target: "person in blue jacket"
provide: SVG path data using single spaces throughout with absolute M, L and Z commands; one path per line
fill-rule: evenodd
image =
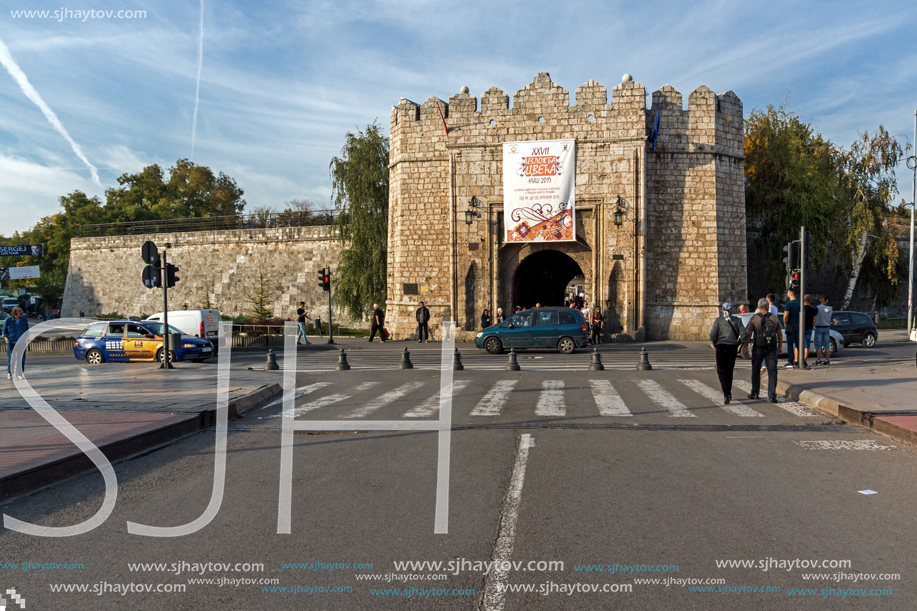
M 28 319 L 23 315 L 23 311 L 19 306 L 12 308 L 11 316 L 4 320 L 2 334 L 4 339 L 7 344 L 6 348 L 8 357 L 8 379 L 12 379 L 12 354 L 17 342 L 23 337 L 29 328 Z M 22 372 L 24 372 L 25 353 L 22 354 L 22 367 L 18 377 L 22 380 Z

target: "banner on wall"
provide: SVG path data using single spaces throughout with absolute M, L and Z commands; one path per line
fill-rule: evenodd
M 507 242 L 575 241 L 575 219 L 574 202 L 575 180 L 575 139 L 562 140 L 503 143 L 504 222 Z

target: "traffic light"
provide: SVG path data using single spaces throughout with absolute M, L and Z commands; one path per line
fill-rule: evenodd
M 812 263 L 812 253 L 813 249 L 811 233 L 807 230 L 805 230 L 800 248 L 799 260 L 801 268 L 808 270 Z
M 798 292 L 800 287 L 800 271 L 794 271 L 788 276 L 789 282 L 788 284 L 791 289 Z
M 783 259 L 787 272 L 791 273 L 795 270 L 799 269 L 799 241 L 790 241 L 783 248 L 784 252 L 788 254 Z
M 319 274 L 319 286 L 325 291 L 330 291 L 330 268 L 323 268 Z
M 159 266 L 147 265 L 143 268 L 142 275 L 142 282 L 146 288 L 158 288 L 162 287 L 161 275 Z
M 172 288 L 180 279 L 176 274 L 179 270 L 179 268 L 171 263 L 167 263 L 165 271 L 166 288 Z

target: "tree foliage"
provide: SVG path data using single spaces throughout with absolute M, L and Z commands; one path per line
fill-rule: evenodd
M 339 260 L 335 285 L 337 299 L 355 319 L 370 313 L 372 303 L 384 303 L 386 296 L 389 164 L 389 139 L 383 135 L 379 126 L 374 123 L 362 131 L 347 133 L 340 157 L 333 158 L 330 165 L 333 191 L 332 198 L 338 213 L 336 224 L 339 238 L 345 247 Z
M 45 244 L 45 257 L 24 257 L 18 264 L 40 266 L 41 278 L 36 280 L 12 281 L 12 288 L 33 284 L 46 301 L 54 305 L 60 304 L 64 289 L 68 270 L 71 239 L 80 235 L 80 225 L 190 217 L 221 216 L 240 214 L 244 208 L 243 190 L 229 177 L 222 173 L 216 174 L 210 169 L 183 159 L 168 169 L 168 179 L 158 165 L 151 165 L 135 174 L 125 174 L 118 178 L 119 187 L 107 189 L 105 203 L 80 191 L 75 191 L 60 198 L 61 210 L 57 213 L 42 219 L 30 230 L 1 240 L 6 244 Z
M 769 262 L 765 270 L 772 285 L 782 286 L 784 275 L 782 245 L 798 238 L 800 225 L 804 225 L 815 236 L 813 257 L 817 266 L 825 264 L 830 256 L 837 270 L 854 285 L 858 278 L 864 280 L 879 304 L 887 303 L 896 296 L 899 259 L 894 237 L 887 228 L 887 219 L 894 215 L 891 206 L 896 190 L 894 170 L 903 153 L 897 141 L 881 126 L 873 133 L 864 133 L 847 149 L 833 145 L 783 105 L 754 111 L 746 121 L 745 130 L 746 209 L 750 219 L 760 222 L 762 231 L 758 246 Z

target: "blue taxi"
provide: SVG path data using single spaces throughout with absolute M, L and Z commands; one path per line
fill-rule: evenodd
M 161 361 L 165 357 L 163 346 L 163 322 L 120 320 L 114 321 L 97 322 L 89 325 L 75 341 L 73 351 L 76 359 L 95 365 L 105 362 Z M 170 325 L 169 332 L 182 337 L 179 345 L 170 346 L 170 361 L 191 360 L 195 362 L 201 362 L 214 354 L 213 347 L 209 340 L 182 335 L 181 331 Z

